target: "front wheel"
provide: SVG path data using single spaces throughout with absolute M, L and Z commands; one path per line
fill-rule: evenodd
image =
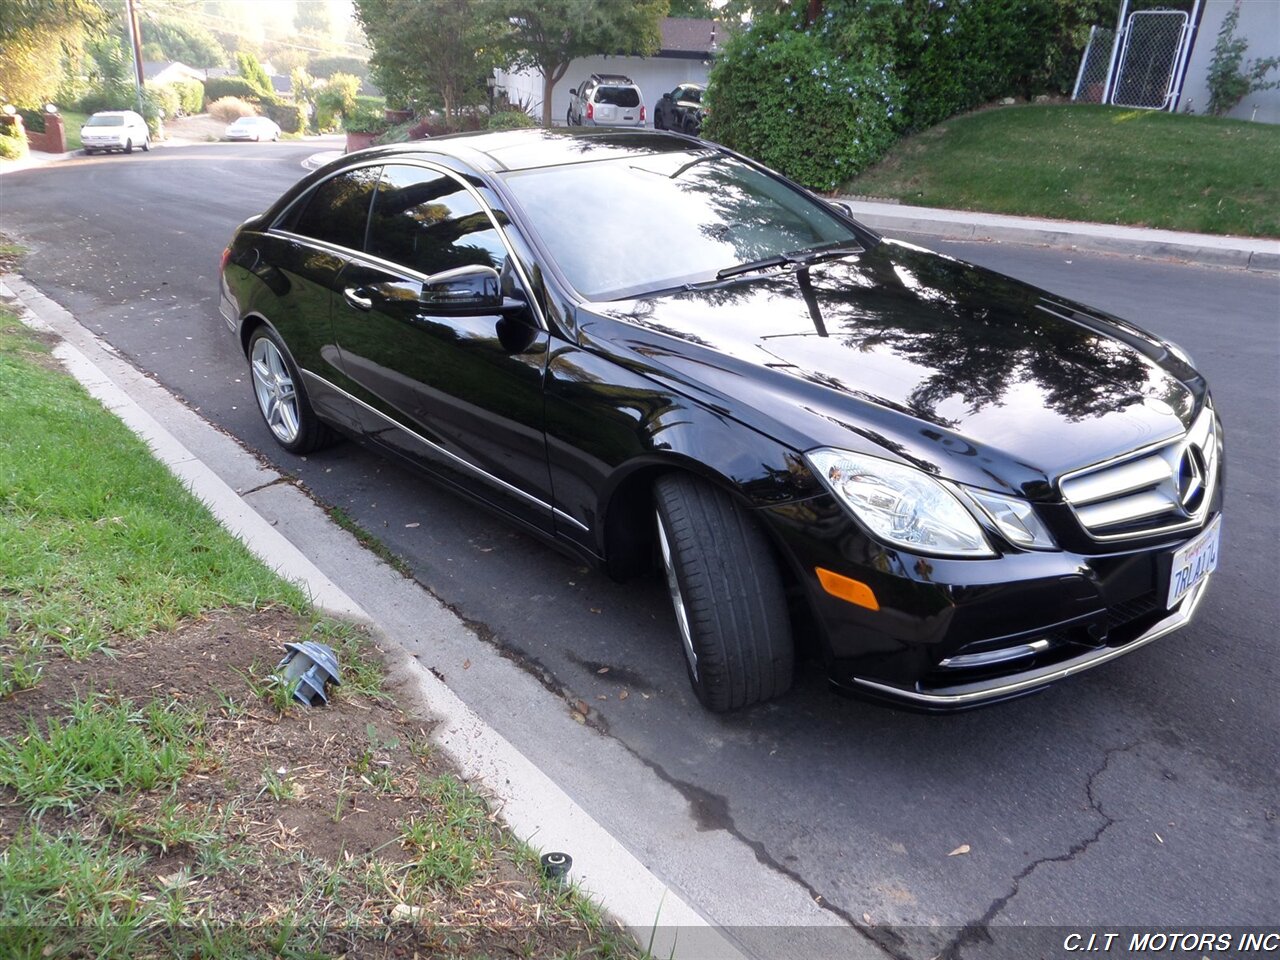
M 782 695 L 791 686 L 794 667 L 794 647 L 782 579 L 770 544 L 756 522 L 723 491 L 691 476 L 671 473 L 655 483 L 655 503 L 658 544 L 691 684 L 702 705 L 714 712 L 727 712 Z
M 127 139 L 123 152 L 127 154 L 131 154 L 133 150 L 133 144 L 131 139 Z
M 142 149 L 144 153 L 149 152 L 150 146 L 149 136 L 142 142 Z
M 572 111 L 571 106 L 566 113 L 566 126 L 573 126 Z
M 261 415 L 276 441 L 285 449 L 297 454 L 304 454 L 329 445 L 335 438 L 333 431 L 319 420 L 311 406 L 299 373 L 282 340 L 270 327 L 262 326 L 254 331 L 249 342 L 249 358 L 254 392 Z

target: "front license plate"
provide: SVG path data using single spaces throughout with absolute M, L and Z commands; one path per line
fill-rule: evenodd
M 1172 609 L 1183 599 L 1188 592 L 1216 569 L 1218 555 L 1221 520 L 1220 516 L 1212 525 L 1180 549 L 1173 555 L 1171 576 L 1166 608 Z

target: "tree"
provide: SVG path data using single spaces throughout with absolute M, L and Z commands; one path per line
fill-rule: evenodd
M 538 69 L 543 75 L 543 126 L 551 126 L 554 87 L 563 78 L 572 59 L 592 55 L 650 55 L 658 50 L 661 38 L 660 25 L 669 8 L 669 0 L 632 0 L 623 4 L 612 0 L 501 0 L 493 5 L 503 10 L 511 27 L 502 43 L 513 67 Z
M 298 34 L 312 34 L 332 38 L 332 22 L 327 3 L 323 0 L 297 0 L 293 20 L 294 28 Z
M 239 75 L 265 96 L 274 97 L 274 89 L 270 78 L 256 56 L 251 53 L 239 52 L 235 56 Z
M 499 39 L 507 28 L 498 3 L 475 4 L 470 0 L 355 0 L 355 13 L 372 50 L 370 76 L 391 102 L 426 105 L 442 108 L 448 125 L 455 126 L 462 111 L 481 102 L 486 95 L 485 78 L 500 61 Z
M 108 21 L 106 14 L 93 0 L 0 0 L 0 99 L 26 106 L 34 106 L 54 98 L 62 82 L 65 62 L 79 59 L 86 40 L 105 29 Z

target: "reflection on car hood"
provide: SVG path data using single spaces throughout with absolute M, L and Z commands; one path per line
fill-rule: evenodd
M 731 398 L 735 415 L 745 404 L 759 428 L 802 449 L 826 444 L 892 454 L 958 480 L 1045 497 L 1058 474 L 1180 434 L 1198 411 L 1205 386 L 1195 371 L 1166 353 L 1160 343 L 1137 329 L 988 270 L 890 240 L 863 254 L 803 271 L 766 274 L 748 280 L 598 306 L 599 319 L 580 314 L 581 335 L 640 357 L 653 375 L 673 379 L 686 391 Z

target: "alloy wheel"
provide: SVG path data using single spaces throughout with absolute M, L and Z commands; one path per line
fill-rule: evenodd
M 277 347 L 267 337 L 259 337 L 254 344 L 251 357 L 251 368 L 256 398 L 267 425 L 282 443 L 294 443 L 299 433 L 298 401 L 295 386 L 284 359 Z

